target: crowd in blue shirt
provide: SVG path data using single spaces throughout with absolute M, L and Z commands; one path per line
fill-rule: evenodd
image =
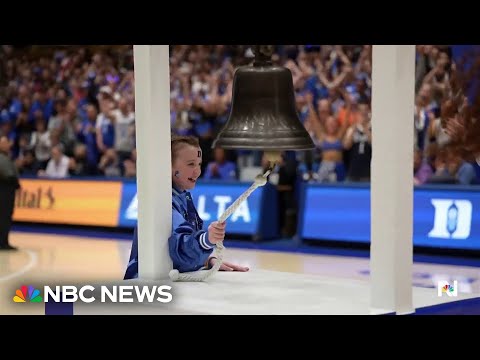
M 116 176 L 136 178 L 134 77 L 133 68 L 133 49 L 132 45 L 102 46 L 15 47 L 3 44 L 0 51 L 0 134 L 7 135 L 12 144 L 12 155 L 20 174 L 34 176 L 45 173 L 54 147 L 61 150 L 69 165 L 65 176 Z M 277 45 L 271 62 L 290 68 L 295 91 L 297 108 L 300 119 L 316 144 L 316 150 L 284 155 L 295 162 L 295 171 L 298 179 L 313 182 L 369 181 L 371 153 L 371 95 L 372 45 Z M 203 179 L 237 180 L 246 166 L 262 166 L 262 154 L 254 151 L 225 151 L 211 148 L 213 140 L 228 118 L 231 105 L 232 85 L 235 69 L 252 61 L 252 49 L 246 45 L 171 45 L 170 50 L 170 101 L 172 134 L 198 136 L 203 153 Z M 440 125 L 441 103 L 449 93 L 450 71 L 455 61 L 455 47 L 447 45 L 417 45 L 416 89 L 414 125 L 416 150 L 420 159 L 413 169 L 413 175 L 423 168 L 415 183 L 456 183 L 465 185 L 478 183 L 479 166 L 471 159 L 459 159 L 449 148 L 449 139 Z

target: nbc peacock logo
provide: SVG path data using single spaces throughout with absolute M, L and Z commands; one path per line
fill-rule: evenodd
M 450 297 L 454 297 L 458 296 L 458 285 L 456 279 L 453 283 L 453 286 L 449 283 L 446 281 L 438 281 L 437 287 L 438 293 L 438 297 L 440 297 L 444 294 L 445 294 Z
M 19 302 L 23 303 L 26 302 L 42 302 L 43 300 L 41 296 L 40 295 L 40 291 L 32 286 L 28 286 L 28 287 L 24 285 L 25 286 L 21 286 L 21 288 L 16 290 L 16 294 L 13 298 L 13 301 L 18 303 Z

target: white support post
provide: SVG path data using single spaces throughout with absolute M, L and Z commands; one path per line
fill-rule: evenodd
M 169 58 L 169 45 L 134 45 L 136 134 L 137 164 L 138 223 L 138 241 L 139 279 L 148 280 L 166 279 L 172 267 L 172 262 L 169 256 L 168 247 L 168 238 L 171 234 L 172 220 L 171 164 L 170 103 Z
M 372 72 L 372 152 L 371 175 L 371 238 L 370 261 L 371 287 L 371 314 L 387 311 L 405 314 L 414 312 L 412 296 L 413 238 L 413 137 L 415 64 L 415 45 L 373 45 Z

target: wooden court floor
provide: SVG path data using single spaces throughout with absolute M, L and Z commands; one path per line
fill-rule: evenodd
M 13 302 L 15 291 L 23 285 L 31 285 L 41 289 L 45 285 L 87 285 L 91 283 L 121 281 L 129 256 L 131 241 L 99 238 L 17 232 L 11 232 L 10 243 L 20 249 L 14 252 L 6 251 L 0 252 L 0 314 L 44 314 L 44 304 L 17 303 Z M 227 239 L 225 260 L 248 266 L 252 269 L 259 269 L 327 276 L 361 280 L 368 282 L 369 259 L 356 257 L 292 253 L 273 251 L 241 249 L 229 248 Z M 414 264 L 412 282 L 414 286 L 436 287 L 437 280 L 458 281 L 460 293 L 480 293 L 480 267 L 419 263 Z

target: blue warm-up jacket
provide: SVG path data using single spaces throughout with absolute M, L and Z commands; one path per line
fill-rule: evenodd
M 172 186 L 172 233 L 168 240 L 169 244 L 169 253 L 173 263 L 173 268 L 181 272 L 195 271 L 200 269 L 205 266 L 206 261 L 213 251 L 215 245 L 209 242 L 207 231 L 203 230 L 203 221 L 199 216 L 194 205 L 191 194 L 186 191 L 180 192 Z M 132 279 L 138 277 L 138 243 L 137 228 L 135 226 L 134 235 L 130 257 L 124 279 Z

